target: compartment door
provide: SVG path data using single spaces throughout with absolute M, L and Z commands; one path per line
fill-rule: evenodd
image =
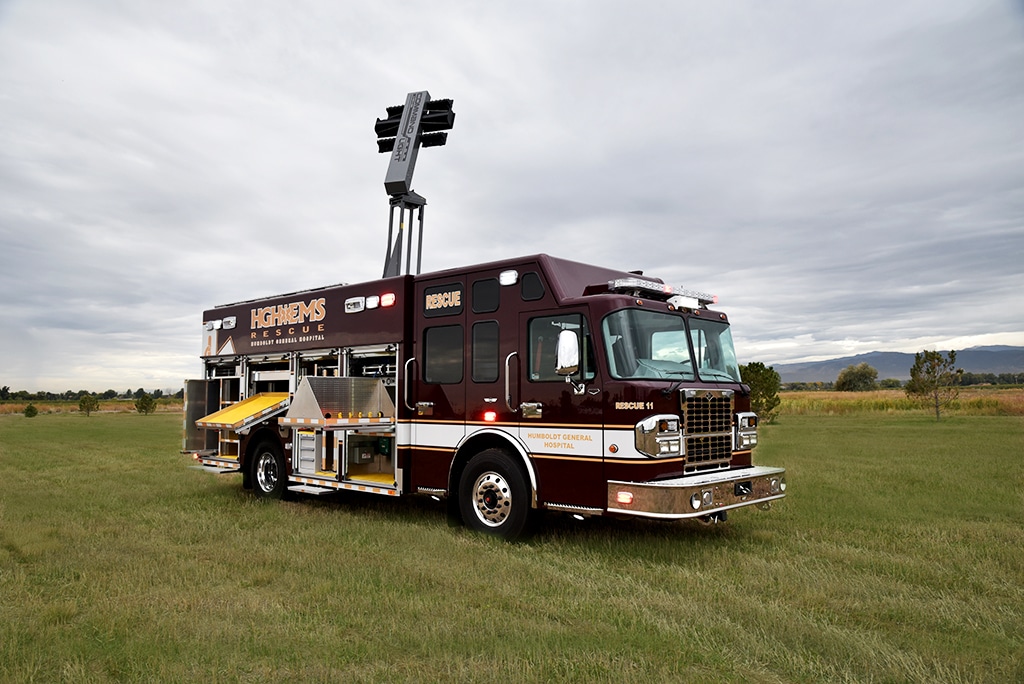
M 216 451 L 218 444 L 218 432 L 198 427 L 195 422 L 219 408 L 220 380 L 191 379 L 185 381 L 183 417 L 183 435 L 182 452 Z

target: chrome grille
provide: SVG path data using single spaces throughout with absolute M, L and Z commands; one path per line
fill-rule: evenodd
M 683 414 L 685 462 L 685 470 L 689 472 L 727 467 L 732 455 L 732 418 L 734 410 L 734 392 L 730 390 L 685 389 L 680 391 L 680 401 Z

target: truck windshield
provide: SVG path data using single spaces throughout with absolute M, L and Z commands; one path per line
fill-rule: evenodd
M 689 322 L 691 340 L 697 364 L 697 371 L 702 380 L 711 381 L 741 382 L 740 373 L 729 326 L 723 322 L 690 317 Z
M 728 324 L 695 318 L 689 318 L 689 333 L 683 316 L 635 309 L 625 309 L 607 316 L 601 325 L 612 377 L 622 379 L 696 380 L 698 373 L 702 380 L 740 382 L 738 367 Z

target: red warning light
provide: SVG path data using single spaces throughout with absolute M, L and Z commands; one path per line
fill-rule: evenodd
M 483 417 L 485 422 L 495 422 L 497 417 L 496 411 L 490 410 L 485 411 Z
M 393 306 L 396 302 L 396 295 L 393 293 L 386 293 L 380 296 L 380 305 L 383 307 L 388 307 Z

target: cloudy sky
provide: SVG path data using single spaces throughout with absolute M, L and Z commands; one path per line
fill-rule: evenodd
M 421 152 L 413 187 L 427 199 L 424 271 L 539 252 L 657 275 L 672 283 L 715 292 L 732 320 L 742 362 L 780 363 L 861 353 L 1024 343 L 1024 2 L 976 0 L 734 1 L 652 0 L 357 2 L 121 2 L 113 0 L 0 0 L 0 384 L 27 390 L 174 388 L 199 373 L 201 311 L 219 304 L 330 284 L 376 279 L 384 266 L 388 205 L 383 186 L 388 157 L 376 153 L 373 121 L 412 90 L 454 100 L 457 118 L 447 146 Z

